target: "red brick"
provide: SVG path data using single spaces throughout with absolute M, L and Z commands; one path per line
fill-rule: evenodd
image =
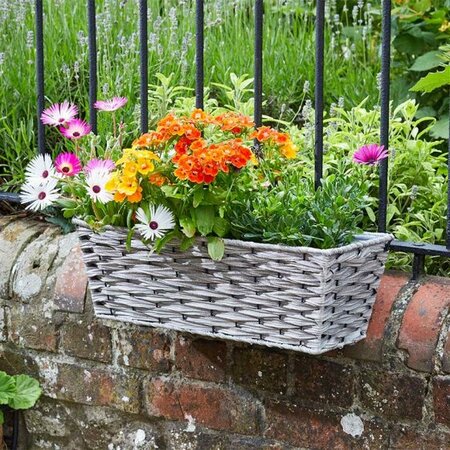
M 450 332 L 448 332 L 445 345 L 444 347 L 442 361 L 442 370 L 447 373 L 450 373 Z
M 435 418 L 436 422 L 441 423 L 450 428 L 450 377 L 436 377 L 433 381 L 433 390 L 434 406 Z
M 118 344 L 119 356 L 118 360 L 121 365 L 144 369 L 156 372 L 167 372 L 170 368 L 170 340 L 167 335 L 157 330 L 147 327 L 132 327 L 119 330 L 119 337 Z
M 246 434 L 253 434 L 257 432 L 258 426 L 258 409 L 254 400 L 244 398 L 232 390 L 216 387 L 206 387 L 187 383 L 179 384 L 161 379 L 155 379 L 150 382 L 146 389 L 147 412 L 150 416 L 163 417 L 169 420 L 193 420 L 197 423 L 212 429 L 223 430 Z
M 396 450 L 448 450 L 450 441 L 450 434 L 440 433 L 434 429 L 430 430 L 425 430 L 421 432 L 410 428 L 401 427 L 393 430 L 390 432 L 389 441 L 389 449 Z
M 326 412 L 317 409 L 313 410 L 304 408 L 295 404 L 275 401 L 270 400 L 266 406 L 266 425 L 265 436 L 282 442 L 286 442 L 297 447 L 312 449 L 326 449 L 341 450 L 367 448 L 385 448 L 386 431 L 376 423 L 370 423 L 363 420 L 364 430 L 361 436 L 354 437 L 344 432 L 340 422 L 344 414 Z
M 235 383 L 249 387 L 282 394 L 286 393 L 287 383 L 287 354 L 265 349 L 244 347 L 246 348 L 235 348 L 233 354 L 233 359 L 232 376 Z
M 225 380 L 226 362 L 227 348 L 225 342 L 202 339 L 192 339 L 188 337 L 180 336 L 176 339 L 175 346 L 175 365 L 176 369 L 182 372 L 184 376 L 201 380 L 220 382 Z
M 122 410 L 131 413 L 138 413 L 140 408 L 139 402 L 140 381 L 131 374 L 118 374 L 103 370 L 87 368 L 81 366 L 68 364 L 58 364 L 58 370 L 56 384 L 50 387 L 51 390 L 50 395 L 60 399 L 87 405 L 108 406 Z
M 354 392 L 354 375 L 351 368 L 345 366 L 334 362 L 322 360 L 312 357 L 298 355 L 295 360 L 294 376 L 295 398 L 299 401 L 316 402 L 322 405 L 326 404 L 347 407 L 351 406 L 353 402 Z
M 57 342 L 57 333 L 55 323 L 50 319 L 44 317 L 41 310 L 38 305 L 30 304 L 16 304 L 10 310 L 10 340 L 21 347 L 25 347 L 37 350 L 43 350 L 52 352 L 56 352 Z
M 84 305 L 88 280 L 85 265 L 83 261 L 81 249 L 78 245 L 72 249 L 60 268 L 57 273 L 57 277 L 55 285 L 55 303 L 56 307 L 63 311 L 78 313 L 84 312 Z
M 436 278 L 432 278 L 425 282 L 419 289 L 410 302 L 404 315 L 399 336 L 398 343 L 399 348 L 406 350 L 408 353 L 407 365 L 416 370 L 428 372 L 432 371 L 434 364 L 433 358 L 434 358 L 436 345 L 446 310 L 450 304 L 450 280 Z
M 102 324 L 95 322 L 91 323 L 82 320 L 74 322 L 66 322 L 61 328 L 61 348 L 66 354 L 82 358 L 104 362 L 111 362 L 112 358 L 111 339 L 110 329 Z
M 381 361 L 382 355 L 384 332 L 394 303 L 401 289 L 406 285 L 409 280 L 409 276 L 402 273 L 391 272 L 384 275 L 379 286 L 376 300 L 374 304 L 371 318 L 369 324 L 366 338 L 351 346 L 345 347 L 343 351 L 344 355 L 351 358 L 374 361 Z
M 387 418 L 394 419 L 413 419 L 420 420 L 422 417 L 422 410 L 426 389 L 425 381 L 418 377 L 382 371 L 363 370 L 361 374 L 360 385 L 360 394 L 362 406 L 370 410 Z

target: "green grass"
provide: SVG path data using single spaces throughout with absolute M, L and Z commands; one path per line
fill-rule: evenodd
M 34 30 L 33 0 L 0 0 L 0 53 L 5 53 L 0 68 L 0 190 L 17 190 L 23 175 L 23 168 L 35 152 L 36 145 L 35 126 L 35 52 L 31 34 Z M 304 98 L 312 96 L 314 77 L 314 12 L 310 2 L 294 0 L 265 0 L 264 56 L 264 75 L 265 115 L 301 120 L 297 113 Z M 326 53 L 325 96 L 327 104 L 336 103 L 342 96 L 347 107 L 355 105 L 368 96 L 370 106 L 378 102 L 377 74 L 379 70 L 378 46 L 380 33 L 373 31 L 379 24 L 379 1 L 374 1 L 371 11 L 359 10 L 355 23 L 351 13 L 354 2 L 348 1 L 348 12 L 341 13 L 339 20 L 335 20 L 336 10 L 329 11 L 326 27 Z M 44 0 L 45 34 L 46 105 L 68 99 L 80 105 L 81 116 L 86 116 L 88 97 L 87 20 L 85 1 Z M 127 96 L 130 101 L 122 116 L 130 133 L 138 134 L 137 118 L 139 83 L 138 1 L 98 0 L 98 68 L 99 99 L 116 95 Z M 205 84 L 211 88 L 211 95 L 224 102 L 223 91 L 214 88 L 212 82 L 230 84 L 230 73 L 253 74 L 253 0 L 207 0 L 206 4 L 205 55 Z M 195 72 L 194 8 L 192 0 L 152 0 L 149 4 L 149 83 L 156 83 L 156 73 L 174 74 L 173 85 L 194 86 Z M 48 147 L 54 151 L 61 148 L 54 138 L 56 134 L 47 129 Z M 107 118 L 99 114 L 99 130 L 101 134 L 109 125 Z M 362 40 L 363 28 L 373 21 L 373 26 L 368 28 L 366 39 Z M 304 92 L 305 81 L 310 83 L 309 92 Z

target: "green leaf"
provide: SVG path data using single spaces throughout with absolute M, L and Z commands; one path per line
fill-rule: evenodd
M 214 225 L 213 230 L 219 237 L 224 237 L 228 233 L 230 226 L 229 222 L 225 219 L 220 217 L 216 217 Z
M 225 249 L 224 243 L 223 239 L 216 237 L 209 237 L 207 246 L 208 248 L 208 253 L 212 260 L 219 261 L 223 258 Z
M 180 245 L 180 250 L 184 252 L 184 251 L 188 250 L 192 246 L 195 241 L 195 239 L 194 237 L 190 237 L 190 238 L 185 236 L 185 238 L 184 236 Z
M 436 122 L 430 130 L 430 134 L 435 138 L 440 139 L 448 139 L 449 137 L 449 119 L 447 118 L 442 118 Z
M 130 229 L 127 234 L 126 243 L 126 250 L 129 252 L 131 249 L 131 244 L 132 238 L 134 234 L 134 230 L 132 229 Z
M 11 398 L 15 395 L 16 391 L 16 383 L 13 377 L 9 375 L 4 372 L 0 371 L 0 404 L 7 404 Z
M 201 188 L 197 190 L 194 192 L 193 201 L 193 207 L 196 208 L 200 205 L 204 197 L 205 193 L 205 192 L 202 186 Z
M 371 222 L 376 223 L 376 217 L 374 212 L 372 208 L 370 207 L 366 207 L 366 211 L 369 218 Z
M 181 230 L 186 237 L 190 238 L 194 236 L 196 232 L 196 226 L 194 220 L 190 218 L 181 218 L 179 221 L 182 228 Z
M 37 380 L 27 375 L 20 374 L 15 376 L 16 388 L 16 395 L 9 400 L 8 404 L 11 408 L 16 409 L 27 409 L 32 407 L 36 402 L 41 395 L 42 391 Z
M 434 91 L 434 90 L 447 85 L 450 85 L 450 64 L 442 71 L 430 73 L 424 77 L 419 80 L 410 90 L 416 92 L 421 92 L 428 93 Z
M 215 209 L 210 206 L 200 206 L 192 211 L 195 217 L 197 228 L 201 235 L 205 236 L 212 232 L 214 226 L 215 220 Z
M 439 51 L 430 51 L 420 56 L 416 59 L 414 63 L 408 70 L 415 71 L 427 71 L 439 66 L 442 64 L 442 58 L 440 58 L 441 52 Z

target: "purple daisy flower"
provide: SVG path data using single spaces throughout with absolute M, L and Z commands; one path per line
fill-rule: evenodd
M 96 171 L 110 172 L 114 170 L 115 168 L 115 164 L 112 160 L 108 159 L 104 160 L 98 159 L 92 159 L 85 165 L 84 170 L 87 174 L 88 173 Z
M 90 133 L 91 131 L 91 126 L 85 121 L 81 119 L 74 119 L 67 122 L 66 126 L 61 126 L 59 129 L 62 135 L 69 139 L 78 139 Z
M 360 164 L 371 165 L 375 165 L 384 159 L 388 157 L 388 152 L 384 148 L 384 147 L 377 144 L 369 144 L 361 147 L 354 153 L 353 157 L 353 161 Z
M 115 111 L 120 108 L 124 106 L 127 102 L 128 101 L 126 97 L 114 97 L 113 99 L 104 101 L 100 100 L 99 100 L 94 103 L 94 107 L 99 110 L 101 111 L 105 111 L 110 112 Z
M 76 155 L 72 153 L 66 152 L 67 153 L 62 153 L 57 156 L 55 160 L 55 167 L 58 172 L 65 176 L 74 176 L 79 173 L 82 169 L 81 163 L 79 159 Z
M 65 100 L 62 104 L 54 104 L 48 108 L 43 111 L 41 115 L 41 120 L 43 124 L 53 126 L 64 126 L 68 122 L 74 119 L 78 113 L 78 109 L 76 105 L 72 104 Z

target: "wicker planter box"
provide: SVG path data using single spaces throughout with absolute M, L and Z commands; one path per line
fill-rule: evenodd
M 359 341 L 365 337 L 369 319 L 387 254 L 386 245 L 392 238 L 389 234 L 366 233 L 358 237 L 354 243 L 340 248 L 324 250 L 227 240 L 225 256 L 219 263 L 208 258 L 205 240 L 198 239 L 196 247 L 181 253 L 176 245 L 169 245 L 159 254 L 150 254 L 148 248 L 135 236 L 132 241 L 131 251 L 127 253 L 125 245 L 127 230 L 108 227 L 101 233 L 95 233 L 78 221 L 78 230 L 96 315 L 99 317 L 188 332 L 196 334 L 296 350 L 317 354 Z

